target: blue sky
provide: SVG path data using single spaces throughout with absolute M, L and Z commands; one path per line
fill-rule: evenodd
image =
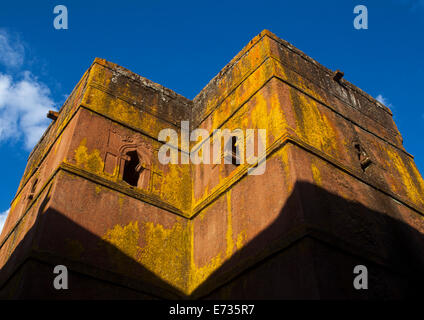
M 291 43 L 330 69 L 344 70 L 346 79 L 380 100 L 392 109 L 396 123 L 403 137 L 405 149 L 413 155 L 420 171 L 424 173 L 424 156 L 422 130 L 424 126 L 423 78 L 424 68 L 424 0 L 352 1 L 348 0 L 294 1 L 216 1 L 164 1 L 160 0 L 142 1 L 127 0 L 113 1 L 74 0 L 62 1 L 15 1 L 1 1 L 0 8 L 0 145 L 2 176 L 0 187 L 0 229 L 23 173 L 29 152 L 49 123 L 45 116 L 47 110 L 60 107 L 95 57 L 105 58 L 169 88 L 189 98 L 193 98 L 223 66 L 263 29 L 267 29 Z M 353 26 L 353 7 L 360 4 L 368 6 L 368 30 L 356 30 Z M 55 30 L 53 8 L 61 4 L 68 8 L 69 30 Z

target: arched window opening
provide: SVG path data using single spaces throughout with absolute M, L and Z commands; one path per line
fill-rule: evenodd
M 140 166 L 140 161 L 138 155 L 136 151 L 131 151 L 126 154 L 128 156 L 128 160 L 125 161 L 125 163 L 123 175 L 123 180 L 132 186 L 137 186 L 140 175 L 142 169 Z
M 36 186 L 37 188 L 38 179 L 35 179 L 35 180 L 28 195 L 28 199 L 31 200 L 32 200 L 35 194 Z
M 238 140 L 237 136 L 232 136 L 231 139 L 231 163 L 234 165 L 238 166 L 239 164 L 237 150 L 237 140 Z
M 31 193 L 35 193 L 36 187 L 37 187 L 38 179 L 36 179 L 33 184 L 31 189 Z
M 359 161 L 362 169 L 365 172 L 368 167 L 372 164 L 372 161 L 366 152 L 361 146 L 359 143 L 355 143 L 354 146 L 356 150 L 358 158 Z

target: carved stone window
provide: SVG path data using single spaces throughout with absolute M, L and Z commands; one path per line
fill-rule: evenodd
M 141 167 L 139 158 L 136 150 L 133 151 L 130 151 L 126 154 L 128 158 L 125 162 L 123 176 L 123 180 L 129 184 L 129 185 L 137 187 L 141 172 L 145 169 Z
M 372 160 L 371 159 L 360 143 L 355 143 L 354 146 L 356 150 L 359 162 L 362 169 L 364 171 L 372 164 Z
M 231 164 L 235 166 L 239 166 L 242 162 L 241 161 L 240 153 L 242 152 L 243 144 L 243 142 L 239 143 L 241 139 L 237 135 L 233 135 L 228 139 L 229 140 L 225 139 L 223 158 L 224 156 L 224 163 L 227 164 Z
M 237 151 L 237 143 L 238 139 L 237 136 L 232 136 L 230 142 L 229 142 L 231 145 L 231 155 L 230 153 L 231 159 L 231 164 L 238 166 L 240 163 L 239 157 Z
M 34 183 L 33 183 L 30 191 L 27 198 L 29 199 L 27 200 L 32 200 L 35 194 L 36 189 L 37 187 L 38 179 L 35 179 Z
M 150 149 L 144 147 L 144 145 L 131 144 L 127 144 L 122 146 L 119 151 L 119 178 L 126 182 L 129 185 L 136 188 L 144 190 L 150 190 L 151 186 L 151 178 L 152 174 L 151 167 L 151 160 L 152 156 L 150 153 Z

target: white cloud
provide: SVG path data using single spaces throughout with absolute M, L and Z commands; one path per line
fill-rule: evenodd
M 12 68 L 19 67 L 23 64 L 24 60 L 24 48 L 23 44 L 22 44 L 15 35 L 16 40 L 13 41 L 11 35 L 4 30 L 0 30 L 0 63 L 9 68 L 12 67 Z
M 385 98 L 380 94 L 376 97 L 376 100 L 383 104 L 383 105 L 387 105 L 385 104 L 387 103 Z
M 2 230 L 8 214 L 10 210 L 11 209 L 9 209 L 1 213 L 0 214 L 0 234 Z
M 0 143 L 8 140 L 17 141 L 23 138 L 25 149 L 30 150 L 37 142 L 49 124 L 49 120 L 45 117 L 49 109 L 54 109 L 54 103 L 51 97 L 50 90 L 33 75 L 28 71 L 20 71 L 13 74 L 0 72 Z M 17 40 L 12 44 L 11 37 L 8 33 L 0 30 L 0 63 L 4 64 L 8 67 L 19 67 L 23 62 L 24 53 L 22 44 Z
M 376 98 L 377 102 L 378 101 L 389 108 L 393 110 L 396 108 L 389 102 L 387 98 L 385 98 L 382 94 L 378 94 Z
M 0 73 L 0 142 L 7 140 L 17 140 L 23 137 L 26 149 L 31 149 L 37 142 L 48 125 L 49 121 L 46 117 L 47 111 L 54 108 L 54 103 L 50 97 L 50 91 L 46 86 L 39 82 L 29 72 L 25 72 L 23 78 L 19 80 L 12 79 L 12 76 Z

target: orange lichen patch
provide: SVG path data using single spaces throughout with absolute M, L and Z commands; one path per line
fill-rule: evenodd
M 151 222 L 143 223 L 143 231 L 144 245 L 140 250 L 140 256 L 138 260 L 144 266 L 163 280 L 171 284 L 184 292 L 187 284 L 188 270 L 187 260 L 188 256 L 188 235 L 185 227 L 181 223 L 177 222 L 170 228 L 166 228 L 160 224 L 155 224 Z
M 100 155 L 100 150 L 93 150 L 90 154 L 86 145 L 87 140 L 85 137 L 75 151 L 75 157 L 76 165 L 99 175 L 103 175 L 104 163 Z

